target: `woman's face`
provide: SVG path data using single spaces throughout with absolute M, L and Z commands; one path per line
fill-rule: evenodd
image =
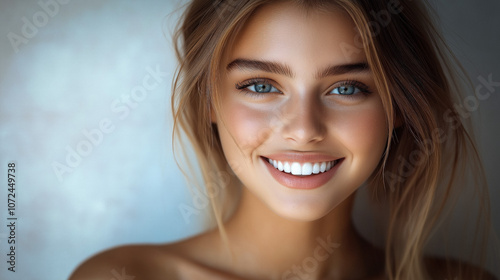
M 310 11 L 285 3 L 265 5 L 251 17 L 226 55 L 224 66 L 227 71 L 222 80 L 220 101 L 221 109 L 213 119 L 217 124 L 224 153 L 231 167 L 248 190 L 279 215 L 292 219 L 309 221 L 321 218 L 352 194 L 374 171 L 382 156 L 387 141 L 388 129 L 384 110 L 363 50 L 354 49 L 356 30 L 352 21 L 342 10 L 334 10 L 330 12 Z

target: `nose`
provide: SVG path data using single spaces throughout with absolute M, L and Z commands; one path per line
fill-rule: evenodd
M 282 136 L 288 141 L 292 142 L 298 146 L 319 142 L 325 139 L 326 129 L 324 117 L 321 116 L 321 106 L 320 102 L 315 100 L 312 98 L 298 99 L 290 102 L 282 114 L 281 119 L 283 125 L 282 128 Z

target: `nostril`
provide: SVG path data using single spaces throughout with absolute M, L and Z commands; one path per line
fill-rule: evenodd
M 310 100 L 295 100 L 295 102 L 288 107 L 287 110 L 281 110 L 276 119 L 279 120 L 283 135 L 284 138 L 298 144 L 306 144 L 323 140 L 326 133 L 326 128 L 324 124 L 324 119 L 321 115 L 319 106 Z

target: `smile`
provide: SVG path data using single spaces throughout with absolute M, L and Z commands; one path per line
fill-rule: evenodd
M 302 163 L 296 162 L 280 161 L 267 158 L 268 162 L 278 170 L 287 173 L 297 176 L 305 176 L 327 172 L 337 164 L 339 160 L 319 162 L 308 162 Z
M 280 184 L 286 187 L 294 189 L 313 189 L 321 187 L 331 180 L 339 167 L 343 162 L 344 158 L 339 158 L 334 160 L 329 156 L 284 155 L 279 155 L 275 156 L 281 160 L 269 158 L 274 156 L 261 157 L 262 161 L 272 177 Z

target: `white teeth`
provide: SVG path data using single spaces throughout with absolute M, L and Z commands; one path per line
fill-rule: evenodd
M 291 168 L 289 163 L 287 162 L 285 162 L 284 167 L 284 172 L 289 173 L 291 173 Z
M 313 174 L 317 174 L 320 173 L 320 165 L 319 163 L 315 163 L 313 166 L 312 174 L 313 172 Z
M 303 163 L 295 162 L 283 162 L 275 160 L 269 159 L 268 158 L 268 162 L 273 166 L 280 171 L 287 173 L 291 173 L 292 175 L 303 176 L 314 174 L 317 174 L 325 172 L 329 170 L 336 165 L 337 161 L 321 162 L 312 163 L 310 162 Z
M 291 171 L 292 175 L 302 175 L 302 169 L 300 163 L 296 162 L 293 162 L 291 165 Z
M 320 172 L 325 172 L 326 170 L 326 162 L 322 162 L 320 166 Z
M 312 173 L 312 164 L 310 163 L 304 163 L 302 166 L 302 174 L 300 175 L 311 175 Z

